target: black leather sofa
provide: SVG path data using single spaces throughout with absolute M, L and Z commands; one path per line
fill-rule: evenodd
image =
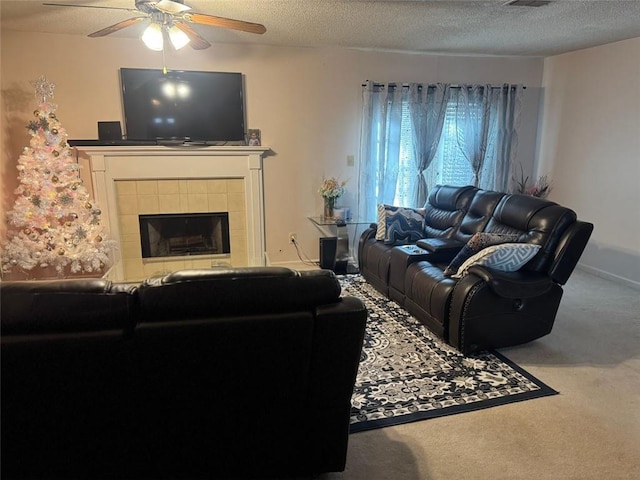
M 551 332 L 565 284 L 575 267 L 590 237 L 593 227 L 591 223 L 579 221 L 573 211 L 549 201 L 534 197 L 481 190 L 474 187 L 437 186 L 431 191 L 423 214 L 422 237 L 408 245 L 388 244 L 376 238 L 377 224 L 373 224 L 361 235 L 358 247 L 359 265 L 362 276 L 378 290 L 404 307 L 438 336 L 465 354 L 485 349 L 509 346 L 529 342 Z M 538 245 L 539 249 L 533 258 L 516 271 L 504 271 L 481 265 L 470 266 L 461 279 L 445 275 L 445 269 L 477 232 L 511 236 L 512 242 Z
M 340 285 L 331 271 L 296 272 L 282 267 L 180 271 L 137 284 L 118 284 L 100 279 L 0 283 L 2 339 L 2 478 L 153 478 L 279 478 L 345 469 L 351 400 L 364 334 L 366 310 L 359 298 L 341 296 Z

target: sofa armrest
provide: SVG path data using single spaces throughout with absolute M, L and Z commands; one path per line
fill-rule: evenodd
M 432 253 L 437 252 L 445 252 L 449 251 L 457 253 L 466 243 L 456 239 L 431 237 L 422 239 L 416 242 L 416 245 Z
M 417 246 L 429 252 L 429 260 L 433 262 L 443 262 L 452 260 L 466 243 L 459 240 L 448 238 L 431 237 L 418 240 L 416 243 Z
M 370 239 L 375 238 L 375 236 L 377 232 L 377 224 L 373 223 L 371 223 L 368 228 L 365 229 L 362 233 L 360 237 L 359 242 L 361 244 L 365 242 Z
M 592 233 L 594 226 L 591 222 L 576 221 L 563 235 L 557 248 L 554 261 L 550 268 L 550 276 L 557 282 L 563 285 L 567 282 L 569 277 L 577 264 L 585 248 Z
M 487 284 L 492 291 L 497 295 L 504 298 L 528 298 L 537 297 L 548 292 L 554 283 L 548 275 L 537 272 L 524 271 L 506 272 L 493 269 L 478 265 L 474 265 L 468 269 L 468 274 L 474 275 L 478 277 Z
M 562 288 L 545 274 L 524 271 L 510 272 L 502 272 L 479 266 L 472 266 L 468 273 L 456 283 L 451 300 L 447 338 L 449 344 L 466 355 L 482 350 L 499 348 L 526 343 L 546 335 L 551 331 L 562 295 Z
M 314 463 L 320 467 L 320 471 L 342 471 L 345 467 L 348 442 L 351 401 L 363 344 L 367 314 L 365 306 L 359 298 L 347 296 L 341 298 L 336 304 L 320 306 L 316 310 L 311 364 L 309 409 L 307 409 L 313 429 L 312 435 L 315 440 Z
M 367 314 L 366 308 L 362 300 L 356 297 L 347 296 L 342 298 L 336 303 L 317 307 L 314 340 L 312 367 L 312 403 L 329 404 L 351 399 L 363 343 Z
M 364 262 L 364 252 L 365 246 L 369 240 L 375 240 L 375 236 L 377 231 L 377 224 L 371 223 L 369 227 L 363 231 L 359 238 L 358 247 L 358 261 L 361 266 Z

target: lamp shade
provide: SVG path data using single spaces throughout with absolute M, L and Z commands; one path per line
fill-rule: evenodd
M 168 32 L 171 43 L 173 47 L 177 50 L 187 45 L 190 41 L 189 37 L 180 29 L 174 25 L 173 25 L 168 28 Z
M 144 31 L 141 38 L 142 40 L 148 48 L 157 51 L 163 50 L 163 38 L 162 25 L 152 22 Z

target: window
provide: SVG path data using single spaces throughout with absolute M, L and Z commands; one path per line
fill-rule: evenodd
M 450 102 L 447 107 L 445 120 L 436 156 L 424 175 L 429 190 L 437 184 L 443 184 L 461 186 L 473 184 L 473 170 L 458 144 L 458 127 L 457 110 L 455 102 Z M 402 108 L 402 118 L 398 175 L 394 205 L 407 206 L 413 206 L 413 194 L 417 180 L 416 173 L 417 161 L 412 143 L 412 127 L 408 101 L 404 100 Z M 472 116 L 479 119 L 479 111 L 473 111 Z
M 426 172 L 427 186 L 429 190 L 437 184 L 444 184 L 448 185 L 461 186 L 473 184 L 473 170 L 470 163 L 463 153 L 458 143 L 458 126 L 457 109 L 455 103 L 450 103 L 447 107 L 444 124 L 436 156 Z M 478 111 L 473 117 L 479 119 Z
M 413 206 L 413 193 L 416 181 L 416 170 L 417 160 L 415 156 L 413 145 L 411 118 L 409 112 L 409 106 L 407 101 L 402 101 L 402 119 L 400 139 L 400 150 L 398 172 L 398 176 L 396 184 L 396 192 L 393 205 L 402 206 Z
M 423 205 L 429 190 L 437 184 L 462 186 L 471 184 L 488 190 L 507 191 L 511 166 L 516 152 L 517 128 L 520 112 L 521 85 L 506 85 L 499 86 L 477 85 L 453 86 L 445 84 L 423 85 L 414 83 L 400 87 L 396 84 L 379 84 L 367 82 L 363 91 L 363 127 L 361 141 L 361 157 L 358 198 L 358 215 L 363 218 L 375 218 L 378 204 L 385 203 L 411 207 Z M 428 158 L 433 158 L 427 169 L 421 173 L 419 167 Z M 421 130 L 416 137 L 415 130 Z

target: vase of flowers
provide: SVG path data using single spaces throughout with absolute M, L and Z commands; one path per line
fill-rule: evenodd
M 336 199 L 335 197 L 324 197 L 324 211 L 323 216 L 326 218 L 333 218 L 334 214 L 335 205 Z
M 551 183 L 547 176 L 547 175 L 540 176 L 534 184 L 529 184 L 529 176 L 525 177 L 524 174 L 522 165 L 520 165 L 520 178 L 512 177 L 512 180 L 515 186 L 513 189 L 514 193 L 530 195 L 536 197 L 543 198 L 543 199 L 547 197 L 551 190 Z
M 346 181 L 340 181 L 334 177 L 330 177 L 332 178 L 324 179 L 319 191 L 324 201 L 324 209 L 323 216 L 326 218 L 333 218 L 336 200 L 344 194 Z

